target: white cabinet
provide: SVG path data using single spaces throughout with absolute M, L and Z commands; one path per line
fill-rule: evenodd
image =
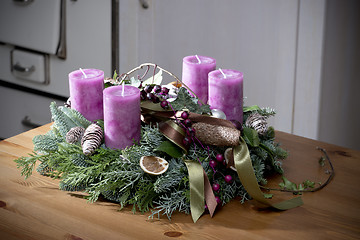
M 317 114 L 308 114 L 309 104 L 318 112 L 321 62 L 321 44 L 325 1 L 295 0 L 186 0 L 178 1 L 156 0 L 148 0 L 149 8 L 145 9 L 136 1 L 125 0 L 120 2 L 120 71 L 125 72 L 144 62 L 153 62 L 181 77 L 182 61 L 183 56 L 198 54 L 212 57 L 217 60 L 217 67 L 234 69 L 244 72 L 244 93 L 246 105 L 258 104 L 259 106 L 275 108 L 277 112 L 277 116 L 269 121 L 276 129 L 313 138 L 317 138 Z
M 45 49 L 40 49 L 32 44 L 39 44 L 44 47 L 47 46 L 41 42 L 49 43 L 54 35 L 50 31 L 39 32 L 38 37 L 42 39 L 41 41 L 27 37 L 21 37 L 20 33 L 12 33 L 18 30 L 9 26 L 6 22 L 15 22 L 20 26 L 22 23 L 21 18 L 17 18 L 15 13 L 19 12 L 29 11 L 28 17 L 26 21 L 31 21 L 36 24 L 34 32 L 40 30 L 36 26 L 37 21 L 48 21 L 48 14 L 35 14 L 32 10 L 31 6 L 36 7 L 41 10 L 41 6 L 46 7 L 54 0 L 48 2 L 43 0 L 41 1 L 34 1 L 26 6 L 6 15 L 10 18 L 5 21 L 0 21 L 0 80 L 45 92 L 65 97 L 69 96 L 68 79 L 68 73 L 80 68 L 95 68 L 104 70 L 106 76 L 112 76 L 113 69 L 111 69 L 111 0 L 102 1 L 92 0 L 81 1 L 59 0 L 54 2 L 64 2 L 66 15 L 66 27 L 65 31 L 66 39 L 66 59 L 60 58 Z M 45 84 L 41 84 L 37 81 L 28 81 L 17 74 L 13 74 L 11 70 L 11 52 L 19 48 L 35 55 L 42 54 L 47 56 L 48 66 L 44 70 L 44 74 L 46 75 Z M 5 8 L 12 1 L 0 1 L 0 9 Z M 3 35 L 12 35 L 16 35 L 10 39 L 9 37 L 2 39 Z M 29 67 L 34 64 L 23 63 L 22 67 Z M 30 28 L 35 24 L 26 24 Z M 56 19 L 58 16 L 54 14 L 53 18 Z M 25 57 L 21 59 L 25 62 Z M 6 16 L 0 16 L 1 19 Z
M 0 139 L 4 139 L 21 133 L 25 131 L 29 130 L 34 127 L 43 125 L 51 121 L 51 116 L 49 108 L 51 102 L 56 101 L 58 105 L 63 105 L 63 101 L 57 99 L 46 97 L 31 93 L 29 93 L 5 87 L 0 87 L 0 109 L 2 112 L 0 115 Z
M 2 1 L 0 8 L 0 42 L 10 43 L 22 47 L 52 54 L 56 54 L 59 45 L 60 43 L 61 13 L 65 11 L 61 9 L 61 0 L 47 0 L 25 1 L 9 1 Z
M 39 91 L 44 95 L 54 95 L 64 98 L 69 97 L 68 73 L 80 68 L 96 68 L 104 71 L 106 77 L 112 76 L 113 70 L 111 65 L 112 55 L 111 34 L 112 0 L 99 1 L 95 0 L 77 1 L 67 0 L 6 1 L 0 1 L 0 85 L 11 86 L 15 88 L 0 87 L 0 138 L 9 137 L 29 129 L 21 123 L 24 119 L 29 120 L 37 124 L 44 124 L 50 122 L 49 104 L 54 99 L 43 97 L 39 94 L 26 93 L 26 91 L 35 92 L 33 90 Z M 66 46 L 66 59 L 60 57 L 54 53 L 60 48 L 61 39 Z M 24 91 L 13 90 L 21 87 Z

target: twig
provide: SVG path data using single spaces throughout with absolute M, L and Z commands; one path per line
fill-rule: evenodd
M 197 96 L 189 87 L 185 84 L 176 76 L 172 73 L 162 68 L 155 64 L 151 63 L 144 63 L 122 75 L 121 81 L 122 81 L 131 74 L 143 68 L 143 67 L 147 67 L 148 68 L 144 75 L 143 74 L 142 79 L 146 74 L 148 71 L 150 66 L 154 67 L 154 71 L 157 69 L 159 69 L 173 77 L 177 82 L 179 82 L 187 89 L 199 100 L 202 105 L 205 105 L 205 103 L 199 98 Z
M 262 186 L 259 187 L 261 188 L 269 191 L 271 190 L 275 191 L 288 192 L 296 193 L 309 192 L 315 192 L 320 190 L 330 183 L 330 182 L 333 178 L 335 174 L 334 168 L 330 159 L 325 149 L 319 147 L 315 147 L 319 150 L 323 152 L 326 158 L 327 159 L 331 169 L 330 174 L 328 178 L 325 183 L 320 185 L 319 187 L 311 189 L 299 190 L 293 190 L 274 188 L 270 188 Z

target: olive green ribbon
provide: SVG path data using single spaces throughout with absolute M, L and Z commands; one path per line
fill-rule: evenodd
M 233 150 L 235 166 L 240 180 L 242 184 L 251 197 L 261 203 L 279 210 L 285 210 L 297 207 L 303 204 L 301 197 L 292 198 L 292 199 L 273 204 L 266 200 L 263 193 L 260 189 L 255 175 L 250 156 L 249 151 L 245 142 L 243 138 L 240 137 L 240 145 L 236 146 Z
M 204 186 L 204 177 L 203 170 L 202 166 L 198 163 L 194 161 L 188 160 L 184 161 L 187 167 L 189 176 L 190 192 L 190 208 L 193 221 L 195 222 L 198 220 L 205 210 Z

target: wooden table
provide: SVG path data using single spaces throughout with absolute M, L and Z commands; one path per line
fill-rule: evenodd
M 341 239 L 360 239 L 360 152 L 280 132 L 277 132 L 277 139 L 290 153 L 289 158 L 284 161 L 285 177 L 299 183 L 307 179 L 317 182 L 324 182 L 328 176 L 325 172 L 329 165 L 322 167 L 317 163 L 322 154 L 315 146 L 319 146 L 326 149 L 335 169 L 335 176 L 328 186 L 316 193 L 303 193 L 304 206 L 281 212 L 269 210 L 258 210 L 254 201 L 249 201 L 242 205 L 237 199 L 217 210 L 213 218 L 208 215 L 202 216 L 195 225 L 192 221 L 191 216 L 179 213 L 174 214 L 171 222 L 164 216 L 159 219 L 148 219 L 148 215 L 133 214 L 130 207 L 118 212 L 118 204 L 102 201 L 91 204 L 82 198 L 82 193 L 72 193 L 58 190 L 58 181 L 35 173 L 25 181 L 13 160 L 21 156 L 25 156 L 33 150 L 32 138 L 36 135 L 43 134 L 48 131 L 50 124 L 18 135 L 0 142 L 0 239 L 133 239 L 167 239 L 171 238 L 188 239 Z M 292 197 L 292 194 L 275 192 L 275 200 Z M 272 184 L 278 183 L 280 179 L 275 177 Z

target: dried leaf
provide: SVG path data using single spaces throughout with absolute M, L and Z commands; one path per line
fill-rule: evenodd
M 153 76 L 149 77 L 149 78 L 143 81 L 143 86 L 150 84 L 161 85 L 163 77 L 162 76 L 162 70 L 160 69 L 158 73 Z

